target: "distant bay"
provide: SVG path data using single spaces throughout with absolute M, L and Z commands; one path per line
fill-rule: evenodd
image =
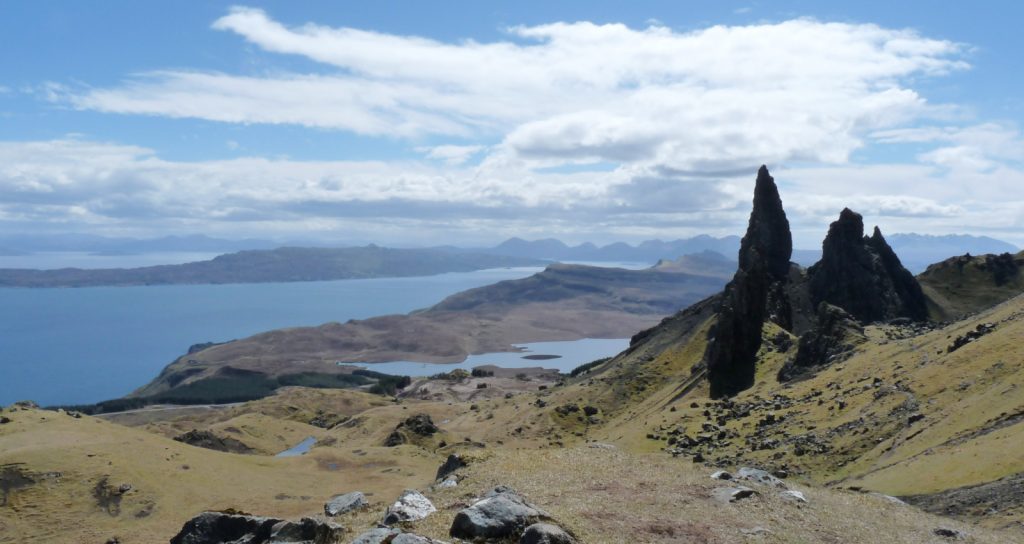
M 418 277 L 283 283 L 122 287 L 0 289 L 0 405 L 27 398 L 44 405 L 89 403 L 123 396 L 155 377 L 163 367 L 197 343 L 226 341 L 277 328 L 310 325 L 412 311 L 433 305 L 453 293 L 499 281 L 525 277 L 542 270 L 534 267 L 485 270 Z

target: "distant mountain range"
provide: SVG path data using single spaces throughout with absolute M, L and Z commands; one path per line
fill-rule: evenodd
M 635 246 L 622 242 L 599 246 L 589 242 L 574 246 L 570 246 L 559 240 L 551 238 L 533 241 L 527 241 L 520 238 L 512 238 L 493 248 L 479 248 L 475 251 L 511 256 L 539 258 L 560 261 L 606 261 L 655 263 L 663 259 L 675 259 L 681 256 L 710 251 L 732 258 L 738 253 L 740 238 L 736 236 L 729 236 L 718 238 L 705 235 L 700 235 L 692 238 L 671 241 L 653 240 L 644 241 Z
M 455 253 L 441 249 L 392 249 L 372 246 L 351 248 L 280 248 L 272 250 L 251 250 L 221 255 L 211 260 L 175 265 L 164 265 L 125 269 L 84 269 L 68 268 L 52 270 L 0 269 L 0 287 L 72 287 L 181 284 L 211 284 L 310 281 L 386 277 L 407 277 L 515 266 L 538 266 L 548 263 L 532 258 L 463 252 Z
M 589 242 L 571 246 L 557 239 L 551 238 L 530 241 L 519 238 L 511 238 L 494 247 L 465 248 L 444 245 L 431 249 L 451 254 L 481 254 L 551 261 L 634 262 L 654 264 L 661 260 L 674 260 L 682 256 L 711 251 L 735 261 L 741 239 L 737 236 L 712 237 L 706 234 L 694 237 L 669 241 L 648 240 L 635 245 L 619 242 L 599 246 Z M 151 239 L 115 238 L 92 235 L 61 234 L 57 235 L 0 235 L 0 256 L 17 256 L 43 252 L 83 252 L 104 255 L 122 255 L 179 252 L 230 253 L 248 250 L 268 250 L 284 246 L 325 248 L 333 245 L 322 241 L 293 241 L 285 242 L 262 239 L 231 240 L 200 235 L 172 236 Z M 910 233 L 890 235 L 887 239 L 906 267 L 914 273 L 922 272 L 927 266 L 953 256 L 989 254 L 1015 253 L 1021 249 L 1009 243 L 986 236 L 958 235 L 935 236 Z M 794 249 L 792 259 L 803 266 L 811 266 L 821 257 L 820 248 L 812 249 Z

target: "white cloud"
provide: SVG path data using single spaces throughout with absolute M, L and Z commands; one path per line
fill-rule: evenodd
M 419 147 L 415 150 L 424 154 L 427 158 L 432 159 L 440 160 L 449 165 L 455 166 L 463 164 L 485 148 L 481 145 L 442 145 L 431 147 Z
M 917 77 L 940 75 L 967 67 L 957 43 L 926 38 L 912 31 L 888 29 L 869 24 L 826 23 L 808 19 L 744 26 L 716 26 L 693 32 L 676 32 L 660 25 L 636 30 L 620 24 L 564 23 L 508 28 L 509 40 L 487 43 L 472 41 L 449 43 L 423 38 L 309 24 L 290 28 L 254 8 L 236 8 L 213 23 L 213 29 L 235 33 L 267 52 L 305 57 L 328 67 L 328 73 L 239 75 L 178 70 L 145 73 L 113 88 L 87 89 L 69 99 L 75 107 L 110 112 L 198 118 L 234 123 L 292 124 L 398 137 L 440 136 L 504 138 L 503 148 L 522 157 L 547 163 L 586 160 L 659 163 L 687 169 L 727 164 L 744 166 L 791 160 L 843 163 L 862 144 L 866 133 L 894 127 L 929 114 L 931 106 L 908 85 Z
M 114 229 L 126 234 L 198 232 L 261 236 L 306 236 L 326 232 L 364 233 L 365 238 L 384 243 L 430 243 L 430 237 L 444 236 L 449 241 L 473 239 L 482 235 L 563 236 L 576 239 L 669 238 L 706 233 L 719 235 L 739 233 L 747 218 L 754 171 L 694 172 L 639 165 L 623 166 L 612 170 L 565 173 L 535 171 L 513 155 L 492 155 L 476 166 L 421 162 L 271 160 L 253 157 L 191 162 L 169 161 L 142 147 L 71 138 L 39 142 L 0 142 L 0 224 L 10 233 L 42 226 L 93 230 Z M 943 169 L 926 165 L 843 166 L 814 168 L 779 168 L 773 169 L 800 247 L 814 247 L 843 206 L 851 207 L 888 232 L 981 232 L 1019 242 L 1024 200 L 1018 189 L 1024 185 L 1024 171 L 1005 169 L 975 173 L 962 181 Z

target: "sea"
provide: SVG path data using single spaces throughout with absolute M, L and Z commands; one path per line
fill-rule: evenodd
M 537 267 L 518 267 L 419 277 L 281 283 L 67 288 L 0 288 L 0 406 L 20 400 L 32 400 L 42 405 L 86 404 L 123 396 L 153 379 L 162 369 L 196 343 L 228 341 L 279 328 L 316 325 L 407 312 L 431 306 L 453 293 L 502 281 L 526 277 L 543 270 Z M 68 266 L 95 268 L 131 266 L 185 260 L 127 256 L 88 256 L 69 254 L 32 257 L 0 257 L 0 268 L 18 267 L 49 268 Z M 541 353 L 561 356 L 557 360 L 531 361 L 515 358 L 529 366 L 561 368 L 619 352 L 625 341 L 599 341 L 560 345 L 539 347 Z M 428 372 L 418 363 L 398 363 L 410 366 L 379 367 L 380 371 L 408 368 L 417 376 Z M 492 354 L 473 365 L 486 364 L 515 354 Z M 637 269 L 643 263 L 600 263 Z M 455 367 L 443 364 L 437 372 Z

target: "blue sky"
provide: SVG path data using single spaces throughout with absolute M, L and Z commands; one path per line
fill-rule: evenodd
M 888 232 L 987 234 L 1024 246 L 1024 138 L 1024 84 L 1015 22 L 1024 16 L 1020 3 L 849 2 L 615 2 L 388 2 L 375 5 L 331 2 L 171 2 L 53 2 L 0 3 L 0 201 L 0 232 L 77 232 L 138 236 L 197 233 L 229 237 L 270 237 L 409 244 L 493 242 L 512 236 L 604 241 L 741 233 L 745 223 L 755 167 L 767 162 L 779 182 L 799 246 L 813 247 L 842 207 L 851 206 Z

